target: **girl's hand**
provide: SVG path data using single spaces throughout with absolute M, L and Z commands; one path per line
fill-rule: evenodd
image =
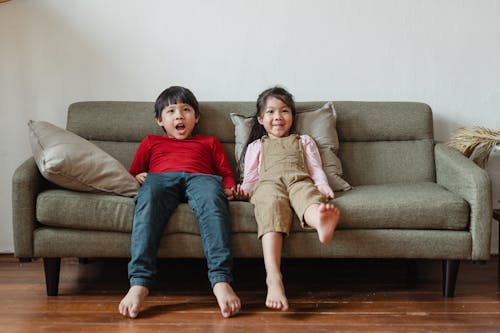
M 236 200 L 247 201 L 249 201 L 252 194 L 252 192 L 246 192 L 242 189 L 241 184 L 237 184 L 237 187 L 235 192 Z
M 147 173 L 145 172 L 141 173 L 140 173 L 135 176 L 136 180 L 142 185 L 144 182 L 147 176 Z
M 251 196 L 251 193 L 247 193 L 243 191 L 240 184 L 238 184 L 235 190 L 234 188 L 229 189 L 225 189 L 226 197 L 227 195 L 228 200 L 233 200 L 248 201 Z
M 330 186 L 327 184 L 322 184 L 317 186 L 318 190 L 328 199 L 326 200 L 330 200 L 334 198 L 334 193 Z

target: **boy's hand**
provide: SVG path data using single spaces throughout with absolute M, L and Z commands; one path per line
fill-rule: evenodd
M 247 193 L 243 191 L 240 184 L 238 184 L 235 190 L 234 188 L 224 190 L 229 201 L 230 200 L 235 200 L 248 201 L 251 196 L 251 193 Z
M 234 200 L 234 193 L 233 189 L 226 188 L 225 187 L 224 192 L 228 200 Z
M 147 176 L 147 173 L 145 172 L 141 173 L 140 173 L 135 176 L 136 180 L 142 185 L 144 182 Z
M 318 190 L 324 195 L 326 196 L 327 200 L 330 200 L 334 198 L 334 193 L 330 186 L 327 184 L 322 184 L 317 186 Z

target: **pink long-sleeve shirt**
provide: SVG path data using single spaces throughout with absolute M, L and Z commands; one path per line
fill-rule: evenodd
M 260 177 L 261 155 L 261 150 L 262 144 L 260 139 L 258 139 L 249 144 L 246 151 L 244 162 L 244 176 L 242 186 L 243 191 L 247 192 L 252 192 Z M 316 186 L 326 184 L 328 185 L 327 177 L 322 168 L 322 162 L 318 147 L 313 139 L 307 135 L 301 135 L 300 137 L 304 150 L 305 159 L 308 171 L 313 181 Z

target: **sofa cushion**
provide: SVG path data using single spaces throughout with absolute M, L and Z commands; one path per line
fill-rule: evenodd
M 464 199 L 435 183 L 429 182 L 421 182 L 423 183 L 403 184 L 367 185 L 354 187 L 351 191 L 337 194 L 334 202 L 341 212 L 340 228 L 347 229 L 417 229 L 466 230 L 469 226 L 469 206 Z
M 417 184 L 396 184 L 363 186 L 355 187 L 351 191 L 339 193 L 333 202 L 341 209 L 340 229 L 420 229 L 463 230 L 468 227 L 469 206 L 463 199 L 434 183 L 419 183 Z M 104 194 L 93 194 L 56 189 L 42 192 L 38 195 L 36 215 L 38 221 L 44 225 L 74 229 L 131 232 L 134 209 L 134 199 Z M 251 203 L 239 201 L 231 201 L 232 233 L 254 233 L 257 238 L 257 227 L 254 217 L 254 208 Z M 166 227 L 165 233 L 178 233 L 199 234 L 198 225 L 194 214 L 187 204 L 181 204 L 175 211 Z M 292 225 L 292 232 L 303 232 L 296 215 Z
M 44 225 L 71 229 L 104 231 L 131 232 L 133 223 L 134 207 L 134 199 L 125 197 L 103 194 L 93 194 L 60 189 L 51 189 L 40 193 L 37 198 L 36 213 L 36 220 Z M 195 215 L 189 206 L 184 203 L 177 207 L 165 229 L 165 233 L 176 233 L 199 234 L 198 226 Z M 232 217 L 232 231 L 257 233 L 256 224 L 253 218 L 253 205 L 247 202 L 239 201 L 230 202 L 230 209 Z
M 352 187 L 342 178 L 342 165 L 340 159 L 336 156 L 339 149 L 339 142 L 336 130 L 336 114 L 333 102 L 328 102 L 319 109 L 307 110 L 298 110 L 296 117 L 296 129 L 298 133 L 310 135 L 315 141 L 318 147 L 321 156 L 323 167 L 328 179 L 330 185 L 334 191 L 343 191 L 348 190 Z M 231 113 L 230 115 L 235 127 L 235 160 L 239 160 L 245 144 L 248 139 L 253 123 L 253 118 L 235 113 Z M 240 164 L 238 172 L 242 181 L 243 170 L 244 166 Z
M 97 146 L 75 134 L 44 121 L 29 121 L 30 141 L 34 159 L 42 175 L 50 181 L 62 187 L 79 191 L 100 192 L 107 192 L 125 196 L 132 196 L 136 194 L 139 187 L 138 183 L 130 174 L 121 163 Z
M 384 141 L 362 142 L 343 142 L 340 148 L 339 155 L 343 161 L 344 177 L 354 187 L 361 185 L 371 185 L 393 183 L 408 183 L 435 182 L 434 144 L 432 140 L 409 140 L 407 141 Z
M 369 102 L 347 101 L 335 101 L 335 108 L 338 114 L 337 125 L 338 134 L 340 142 L 397 141 L 424 140 L 433 139 L 433 121 L 432 110 L 427 104 L 414 102 Z
M 132 228 L 134 211 L 134 199 L 113 195 L 77 192 L 63 189 L 52 189 L 40 193 L 37 198 L 36 213 L 37 220 L 43 225 L 68 228 L 73 229 L 107 231 L 132 232 Z M 172 223 L 167 227 L 174 231 L 179 230 L 183 232 L 194 233 L 198 233 L 197 226 L 191 223 L 196 221 L 194 215 L 191 210 L 187 205 L 180 205 L 173 215 L 173 221 L 182 220 L 186 223 L 180 223 L 180 228 L 176 228 L 176 223 Z

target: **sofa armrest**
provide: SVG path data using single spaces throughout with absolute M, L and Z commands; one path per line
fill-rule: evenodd
M 29 158 L 18 167 L 14 172 L 12 179 L 12 215 L 15 257 L 33 257 L 33 234 L 36 223 L 35 215 L 36 203 L 36 198 L 42 187 L 43 178 L 39 171 L 33 158 Z
M 470 207 L 470 231 L 472 235 L 472 249 L 471 260 L 485 260 L 489 259 L 490 252 L 492 207 L 491 198 L 491 183 L 488 173 L 456 150 L 442 143 L 437 143 L 435 147 L 436 179 L 437 183 L 452 192 L 457 194 L 467 201 Z

